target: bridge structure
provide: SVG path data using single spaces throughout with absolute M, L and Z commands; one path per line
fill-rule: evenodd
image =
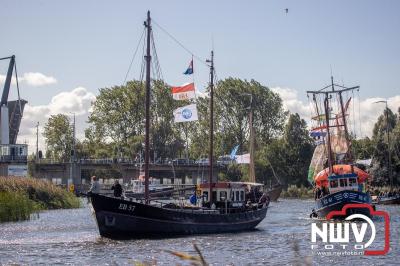
M 77 185 L 89 182 L 90 175 L 97 170 L 118 173 L 118 176 L 123 179 L 123 183 L 129 183 L 131 179 L 137 179 L 141 173 L 141 168 L 139 162 L 121 159 L 80 159 L 73 162 L 63 162 L 44 159 L 31 162 L 31 172 L 32 176 L 52 181 L 55 179 L 60 180 L 59 184 L 66 185 L 72 184 Z M 208 179 L 209 165 L 190 163 L 186 163 L 174 164 L 170 162 L 168 163 L 150 163 L 150 177 L 160 179 L 160 184 L 197 184 Z M 226 166 L 220 165 L 214 165 L 213 170 L 213 175 L 216 181 L 218 174 L 226 168 Z M 103 177 L 97 176 L 101 179 Z

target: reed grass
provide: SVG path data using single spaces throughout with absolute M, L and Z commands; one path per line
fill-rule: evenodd
M 21 193 L 13 193 L 2 191 L 0 191 L 0 222 L 16 221 L 29 219 L 32 212 L 37 209 L 33 201 L 29 200 L 27 196 Z
M 0 222 L 24 220 L 29 219 L 30 215 L 31 214 L 39 210 L 52 209 L 61 209 L 76 208 L 80 207 L 80 201 L 75 195 L 61 188 L 56 186 L 49 182 L 32 178 L 10 177 L 0 177 Z

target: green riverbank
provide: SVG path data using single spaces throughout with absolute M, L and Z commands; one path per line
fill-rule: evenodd
M 314 198 L 314 193 L 313 188 L 309 188 L 302 186 L 298 187 L 295 185 L 290 185 L 287 189 L 282 191 L 281 196 L 283 198 L 290 198 L 307 199 Z
M 10 177 L 0 177 L 0 222 L 17 221 L 25 220 L 29 219 L 31 214 L 40 210 L 78 208 L 80 207 L 80 201 L 75 195 L 46 181 L 32 178 Z

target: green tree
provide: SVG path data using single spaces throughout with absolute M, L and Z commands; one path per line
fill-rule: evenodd
M 102 88 L 93 106 L 93 111 L 89 117 L 90 129 L 87 133 L 87 140 L 92 144 L 98 143 L 97 145 L 103 151 L 107 150 L 108 154 L 115 157 L 135 157 L 143 149 L 142 145 L 144 138 L 145 96 L 144 87 L 144 83 L 140 81 L 129 81 L 125 86 L 116 86 L 109 88 Z M 178 102 L 173 100 L 171 93 L 170 87 L 162 81 L 152 81 L 152 87 L 151 110 L 151 151 L 159 157 L 171 157 L 177 153 L 176 148 L 183 149 L 180 145 L 176 146 L 177 140 L 181 142 L 181 132 L 177 130 L 177 126 L 173 123 L 173 110 L 177 108 L 180 104 L 186 104 L 186 102 Z
M 368 159 L 372 158 L 374 151 L 375 148 L 374 143 L 369 137 L 366 137 L 362 139 L 352 139 L 352 143 L 353 155 L 355 160 L 360 159 Z
M 292 182 L 298 185 L 308 185 L 307 177 L 308 171 L 309 166 L 313 152 L 313 147 L 312 140 L 309 135 L 306 122 L 296 113 L 289 116 L 289 120 L 285 127 L 284 138 L 284 143 L 283 147 L 285 151 L 286 157 L 286 165 L 288 181 L 288 184 Z
M 302 185 L 308 185 L 307 176 L 309 166 L 313 152 L 313 147 L 312 140 L 309 136 L 306 122 L 297 114 L 290 114 L 287 124 L 285 126 L 283 137 L 271 141 L 260 153 L 256 162 L 260 167 L 258 173 L 260 180 L 265 182 L 273 176 L 271 168 L 272 166 L 281 181 L 282 182 L 287 185 L 294 184 L 299 186 Z
M 268 143 L 271 139 L 281 134 L 286 116 L 287 115 L 282 106 L 282 101 L 278 94 L 274 93 L 267 87 L 254 80 L 249 81 L 233 78 L 228 78 L 217 83 L 215 89 L 214 115 L 215 153 L 217 155 L 228 154 L 235 145 L 240 145 L 241 152 L 247 152 L 249 144 L 249 115 L 250 101 L 252 97 L 253 119 L 253 123 L 258 144 L 261 145 Z M 193 153 L 197 155 L 208 154 L 208 146 L 203 144 L 208 143 L 209 133 L 209 98 L 198 98 L 197 103 L 199 114 L 201 119 L 192 133 L 192 143 Z
M 52 115 L 48 120 L 45 126 L 43 135 L 46 140 L 46 158 L 53 158 L 57 160 L 64 160 L 66 161 L 70 159 L 73 142 L 73 131 L 69 119 L 66 115 L 62 114 L 58 114 L 56 115 Z
M 373 159 L 373 166 L 371 170 L 371 173 L 374 178 L 374 183 L 380 185 L 389 184 L 390 182 L 389 177 L 388 158 L 388 153 L 389 147 L 391 152 L 392 175 L 396 180 L 396 164 L 397 166 L 396 157 L 396 146 L 392 144 L 396 138 L 395 133 L 395 129 L 397 125 L 397 115 L 392 112 L 391 109 L 385 109 L 384 113 L 380 115 L 377 121 L 374 126 L 372 139 L 374 143 L 374 151 L 372 155 Z M 389 132 L 390 143 L 388 143 L 387 136 L 387 127 Z

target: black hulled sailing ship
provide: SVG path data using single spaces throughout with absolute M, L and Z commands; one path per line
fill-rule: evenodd
M 150 51 L 151 23 L 150 12 L 148 12 L 145 24 L 147 31 L 147 49 L 145 57 L 146 63 L 146 98 L 145 105 L 146 109 L 145 132 L 145 195 L 144 199 L 118 198 L 97 194 L 90 195 L 99 230 L 101 236 L 120 239 L 155 236 L 195 234 L 233 232 L 253 229 L 265 218 L 269 202 L 266 196 L 255 202 L 246 202 L 246 184 L 230 182 L 217 183 L 213 181 L 213 105 L 214 73 L 213 50 L 211 54 L 211 59 L 206 61 L 210 64 L 210 125 L 209 170 L 209 182 L 200 185 L 197 191 L 202 201 L 201 206 L 182 206 L 171 203 L 166 204 L 152 200 L 149 195 L 149 165 L 150 97 L 151 93 L 150 78 L 150 66 L 151 62 Z
M 315 138 L 316 142 L 316 146 L 310 166 L 308 176 L 309 180 L 315 187 L 315 208 L 311 215 L 320 218 L 324 218 L 332 211 L 341 211 L 346 204 L 366 204 L 366 206 L 371 206 L 371 196 L 366 191 L 365 184 L 369 177 L 367 173 L 353 165 L 353 158 L 351 148 L 351 142 L 347 126 L 348 110 L 351 99 L 349 92 L 359 88 L 358 86 L 349 88 L 335 84 L 332 76 L 330 85 L 318 91 L 308 91 L 307 94 L 312 96 L 313 103 L 313 107 L 315 114 L 313 118 L 315 124 L 311 131 L 311 136 Z M 369 208 L 353 208 L 347 209 L 346 213 L 341 218 L 355 213 L 359 213 L 370 216 Z

